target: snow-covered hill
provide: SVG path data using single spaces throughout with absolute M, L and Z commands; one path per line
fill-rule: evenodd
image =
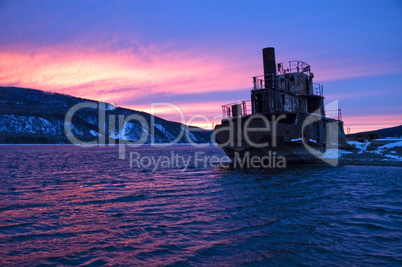
M 143 112 L 117 107 L 107 103 L 99 103 L 95 101 L 59 94 L 30 89 L 10 87 L 0 87 L 0 143 L 70 143 L 69 137 L 73 136 L 83 142 L 101 141 L 117 143 L 119 139 L 131 142 L 158 143 L 170 143 L 174 140 L 178 143 L 211 143 L 211 131 L 205 130 L 195 127 L 190 127 L 179 123 L 166 120 Z M 72 106 L 87 103 L 97 108 L 80 108 L 72 117 L 71 123 L 65 122 L 66 116 Z M 131 116 L 135 119 L 123 121 Z M 100 122 L 99 110 L 102 114 Z

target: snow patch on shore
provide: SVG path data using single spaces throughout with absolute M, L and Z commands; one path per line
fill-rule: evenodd
M 367 147 L 371 144 L 369 141 L 362 143 L 363 142 L 353 141 L 349 141 L 348 143 L 352 145 L 355 145 L 356 148 L 360 150 L 358 154 L 368 153 L 375 154 L 387 157 L 389 159 L 383 159 L 386 160 L 391 160 L 402 161 L 402 155 L 397 155 L 399 154 L 395 151 L 390 151 L 390 150 L 398 148 L 402 148 L 402 141 L 398 141 L 393 143 L 389 143 L 381 146 L 379 146 L 374 150 L 367 150 Z
M 348 154 L 352 154 L 352 152 L 339 149 L 333 148 L 335 149 L 327 149 L 325 153 L 321 156 L 321 158 L 326 159 L 336 159 L 342 157 L 342 155 Z
M 357 149 L 362 150 L 359 152 L 365 151 L 367 150 L 367 146 L 370 145 L 370 142 L 366 142 L 352 141 L 348 141 L 347 143 L 351 145 L 354 145 Z

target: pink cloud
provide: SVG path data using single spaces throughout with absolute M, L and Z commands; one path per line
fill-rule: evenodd
M 237 58 L 235 62 L 223 58 L 217 53 L 212 52 L 205 55 L 200 55 L 193 50 L 166 52 L 162 49 L 158 50 L 152 46 L 143 48 L 136 52 L 130 50 L 104 51 L 94 48 L 76 48 L 69 46 L 41 48 L 32 53 L 26 48 L 0 52 L 0 84 L 40 89 L 48 91 L 70 94 L 76 96 L 112 102 L 116 102 L 130 98 L 135 99 L 144 94 L 167 93 L 173 94 L 210 92 L 217 90 L 221 91 L 250 86 L 250 78 L 244 72 L 242 63 Z

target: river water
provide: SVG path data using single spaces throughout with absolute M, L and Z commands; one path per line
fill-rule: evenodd
M 225 160 L 224 153 L 215 146 L 194 147 L 190 146 L 141 147 L 127 148 L 124 159 L 119 159 L 118 147 L 97 147 L 83 148 L 71 145 L 0 145 L 0 265 L 92 265 L 96 266 L 109 265 L 168 265 L 187 266 L 210 265 L 276 265 L 353 266 L 402 265 L 402 168 L 365 166 L 300 166 L 283 169 L 236 169 L 223 167 L 216 164 L 205 164 L 204 159 L 214 157 Z M 157 168 L 151 162 L 161 159 Z

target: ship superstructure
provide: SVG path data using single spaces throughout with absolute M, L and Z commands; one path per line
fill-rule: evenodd
M 323 86 L 313 83 L 314 75 L 311 71 L 310 65 L 302 61 L 292 61 L 286 66 L 282 63 L 276 64 L 274 47 L 263 48 L 263 59 L 264 75 L 252 77 L 253 84 L 250 101 L 242 101 L 222 106 L 223 119 L 221 124 L 215 127 L 215 139 L 217 143 L 233 161 L 241 161 L 245 158 L 260 157 L 265 157 L 274 155 L 284 157 L 288 163 L 317 161 L 320 155 L 325 152 L 327 148 L 336 147 L 345 143 L 345 139 L 340 109 L 331 110 L 331 116 L 326 116 L 324 107 Z

